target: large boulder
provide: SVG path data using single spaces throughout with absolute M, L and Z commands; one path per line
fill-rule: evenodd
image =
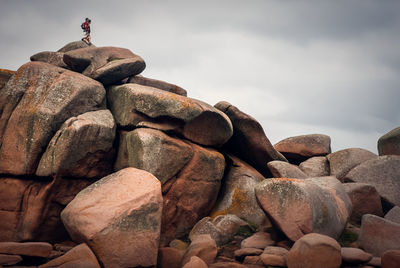
M 270 171 L 267 166 L 267 163 L 274 160 L 287 161 L 285 157 L 275 150 L 265 133 L 262 127 L 258 121 L 249 115 L 243 112 L 231 104 L 223 101 L 216 104 L 215 107 L 225 113 L 229 118 L 232 121 L 234 132 L 232 137 L 225 146 L 228 151 L 242 159 L 255 168 L 265 177 L 270 177 L 271 175 Z
M 383 268 L 398 268 L 398 267 L 400 263 L 400 250 L 388 250 L 382 255 L 381 262 Z
M 201 219 L 209 214 L 217 198 L 225 168 L 225 160 L 222 154 L 213 149 L 205 148 L 192 144 L 194 154 L 192 158 L 184 168 L 179 173 L 176 178 L 169 181 L 163 185 L 164 200 L 161 241 L 162 245 L 166 245 L 175 238 L 181 238 L 188 234 L 194 225 Z
M 352 169 L 358 165 L 368 160 L 373 159 L 377 157 L 377 155 L 367 150 L 359 148 L 349 148 L 332 153 L 326 156 L 329 162 L 330 170 L 330 175 L 335 176 L 342 181 L 343 177 Z
M 81 40 L 77 41 L 74 41 L 67 44 L 58 50 L 57 52 L 62 52 L 64 53 L 73 50 L 83 48 L 90 47 L 87 43 Z M 92 43 L 90 46 L 95 47 Z
M 381 199 L 377 191 L 374 186 L 368 184 L 360 183 L 344 183 L 343 186 L 345 190 L 350 198 L 352 205 L 352 213 L 350 219 L 353 223 L 359 224 L 361 223 L 361 219 L 364 214 L 371 214 L 383 217 L 383 212 L 382 208 Z
M 42 62 L 30 62 L 23 65 L 0 92 L 0 173 L 17 175 L 34 174 L 41 157 L 53 135 L 68 118 L 90 111 L 99 110 L 105 106 L 105 89 L 101 84 L 80 74 Z
M 45 258 L 49 257 L 53 247 L 51 244 L 44 242 L 26 242 L 22 243 L 14 242 L 0 242 L 0 254 L 22 255 L 26 256 L 41 257 Z
M 31 56 L 30 59 L 32 61 L 38 61 L 48 63 L 58 67 L 69 69 L 69 67 L 64 63 L 63 59 L 64 53 L 60 52 L 44 51 L 45 52 L 40 52 L 36 54 Z
M 377 145 L 378 147 L 378 151 L 379 155 L 400 155 L 400 127 L 397 127 L 379 138 Z
M 141 123 L 147 121 L 161 123 L 166 121 L 171 122 L 176 124 L 174 131 L 182 134 L 185 138 L 200 144 L 208 146 L 221 146 L 231 137 L 233 132 L 232 125 L 228 117 L 223 113 L 217 109 L 203 102 L 183 96 L 155 88 L 136 84 L 125 84 L 117 86 L 113 86 L 108 89 L 107 95 L 110 107 L 118 125 L 122 127 L 136 127 Z
M 158 178 L 161 182 L 163 184 L 173 177 L 177 175 L 193 156 L 193 152 L 192 147 L 188 143 L 176 138 L 171 137 L 164 133 L 158 130 L 145 128 L 138 128 L 129 132 L 121 132 L 119 142 L 120 140 L 118 156 L 115 162 L 115 170 L 119 170 L 130 166 L 148 171 Z
M 324 156 L 331 153 L 331 140 L 329 136 L 321 134 L 310 134 L 308 135 L 303 135 L 287 138 L 281 141 L 274 145 L 274 148 L 285 156 L 290 162 L 297 163 L 301 162 L 311 157 L 318 156 Z
M 341 248 L 337 241 L 330 237 L 320 234 L 312 233 L 304 236 L 295 243 L 287 255 L 287 266 L 290 268 L 318 268 L 322 267 L 329 268 L 340 268 L 342 260 L 341 253 Z
M 400 208 L 399 206 L 395 206 L 385 214 L 384 218 L 393 222 L 398 223 L 400 224 Z
M 61 213 L 62 220 L 72 239 L 76 242 L 84 242 L 88 244 L 104 267 L 124 267 L 149 266 L 156 265 L 161 223 L 162 203 L 161 184 L 154 176 L 145 171 L 133 168 L 127 168 L 101 179 L 83 190 L 74 198 Z
M 375 256 L 380 257 L 385 251 L 390 250 L 396 250 L 400 249 L 400 224 L 385 219 L 374 215 L 367 214 L 362 217 L 362 221 L 360 233 L 359 237 L 358 242 L 361 248 Z
M 370 184 L 375 187 L 378 192 L 383 199 L 391 205 L 395 205 L 400 206 L 400 182 L 399 178 L 400 170 L 400 156 L 392 155 L 386 156 L 381 156 L 366 161 L 352 169 L 344 178 L 344 181 L 358 182 Z
M 61 221 L 60 216 L 61 211 L 75 196 L 79 191 L 88 186 L 91 182 L 87 180 L 74 179 L 74 180 L 58 178 L 50 182 L 34 180 L 27 178 L 20 179 L 16 178 L 0 178 L 0 241 L 60 241 L 68 239 L 68 235 Z
M 294 165 L 283 161 L 273 160 L 275 161 L 268 162 L 268 164 L 267 165 L 271 172 L 273 177 L 278 178 L 287 178 L 304 179 L 308 177 L 297 165 Z
M 65 53 L 63 59 L 66 64 L 74 71 L 81 72 L 85 75 L 99 81 L 105 85 L 110 85 L 120 81 L 125 78 L 139 74 L 145 69 L 145 62 L 141 57 L 124 48 L 112 47 L 94 47 L 90 46 L 90 47 L 72 50 Z
M 112 114 L 109 110 L 101 110 L 99 111 L 89 112 L 69 119 L 62 125 L 50 142 L 39 163 L 36 175 L 41 176 L 57 176 L 80 177 L 90 178 L 103 177 L 111 173 L 114 154 L 113 144 L 114 142 L 116 127 Z
M 233 214 L 251 223 L 256 226 L 267 225 L 269 221 L 263 210 L 259 206 L 255 195 L 254 188 L 257 184 L 265 179 L 258 171 L 243 161 L 236 157 L 229 155 L 230 165 L 227 170 L 222 188 L 217 202 L 211 214 L 211 217 L 215 217 L 219 215 Z
M 5 69 L 1 69 L 0 67 L 0 90 L 2 89 L 11 77 L 11 76 L 16 72 L 11 70 Z
M 140 85 L 152 87 L 156 88 L 170 92 L 180 95 L 185 96 L 187 96 L 187 91 L 184 89 L 174 84 L 169 83 L 164 81 L 154 79 L 141 76 L 142 75 L 138 75 L 132 77 L 128 79 L 127 83 L 139 84 Z
M 255 189 L 256 195 L 261 207 L 274 221 L 287 237 L 293 241 L 300 239 L 304 235 L 310 233 L 318 233 L 330 236 L 337 239 L 344 229 L 351 212 L 351 202 L 342 185 L 335 177 L 319 177 L 321 178 L 299 179 L 278 178 L 266 180 L 258 184 Z
M 330 170 L 329 163 L 326 157 L 324 156 L 318 156 L 316 157 L 312 157 L 303 162 L 299 164 L 299 168 L 309 177 L 316 177 L 329 176 L 330 174 Z

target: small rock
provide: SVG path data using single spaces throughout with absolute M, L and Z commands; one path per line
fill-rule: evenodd
M 372 254 L 370 254 L 358 248 L 344 247 L 341 248 L 342 261 L 347 263 L 356 264 L 366 263 L 370 261 L 373 257 Z
M 199 235 L 195 236 L 185 253 L 182 260 L 182 266 L 183 266 L 189 262 L 193 256 L 196 256 L 200 258 L 208 265 L 212 264 L 214 261 L 217 255 L 218 251 L 217 246 L 214 240 L 212 239 L 210 235 L 206 234 L 202 235 Z
M 400 207 L 398 206 L 394 206 L 391 210 L 387 212 L 387 214 L 383 217 L 387 220 L 400 224 Z
M 40 257 L 47 258 L 50 254 L 53 249 L 53 247 L 51 244 L 43 242 L 25 242 L 21 243 L 15 242 L 0 242 L 0 254 L 5 254 L 20 255 Z
M 300 179 L 304 179 L 308 177 L 298 166 L 282 161 L 279 161 L 275 160 L 276 161 L 269 161 L 267 165 L 271 172 L 274 178 L 287 178 Z
M 374 215 L 367 214 L 362 217 L 362 221 L 359 239 L 360 246 L 367 252 L 372 254 L 378 257 L 382 255 L 385 251 L 395 249 L 400 249 L 400 224 L 396 223 Z
M 341 250 L 340 246 L 337 241 L 330 237 L 323 235 L 314 233 L 310 233 L 297 240 L 289 252 L 287 256 L 287 263 L 288 267 L 293 268 L 339 268 L 342 260 L 341 255 Z
M 274 245 L 275 243 L 274 239 L 273 241 L 270 234 L 265 232 L 258 232 L 243 240 L 241 244 L 241 248 L 256 248 L 263 249 L 268 246 Z
M 217 262 L 210 265 L 209 268 L 247 268 L 247 266 L 234 262 Z
M 264 264 L 261 259 L 260 256 L 246 256 L 243 261 L 243 264 L 261 265 L 263 266 Z
M 261 259 L 265 265 L 273 266 L 286 267 L 286 258 L 289 251 L 287 249 L 280 247 L 274 247 L 270 246 L 265 248 L 262 254 L 260 255 Z
M 158 261 L 158 266 L 156 267 L 163 268 L 180 268 L 181 266 L 182 259 L 185 252 L 185 251 L 170 247 L 164 247 L 159 249 L 157 263 Z
M 196 256 L 192 256 L 189 261 L 182 267 L 185 268 L 208 268 L 208 265 L 200 258 Z
M 89 247 L 84 243 L 73 248 L 63 255 L 62 256 L 52 260 L 43 265 L 40 265 L 39 268 L 54 267 L 65 267 L 88 268 L 100 268 L 99 264 L 96 257 Z
M 257 256 L 263 253 L 263 250 L 258 248 L 241 248 L 243 249 L 236 250 L 234 253 L 236 259 L 238 260 L 242 260 L 247 256 Z
M 378 146 L 378 149 L 379 155 L 400 155 L 400 127 L 397 127 L 379 138 L 377 146 Z
M 316 177 L 329 176 L 330 174 L 329 162 L 325 156 L 318 156 L 316 157 L 312 157 L 303 162 L 299 163 L 299 168 L 309 177 Z
M 382 266 L 381 261 L 381 257 L 373 257 L 369 262 L 364 265 L 369 265 L 375 267 L 380 267 Z
M 381 258 L 381 263 L 383 268 L 396 268 L 400 267 L 400 250 L 387 250 L 389 251 L 385 251 Z
M 22 261 L 23 260 L 21 256 L 17 255 L 1 254 L 0 255 L 0 265 L 6 265 L 4 266 L 12 265 L 16 264 Z

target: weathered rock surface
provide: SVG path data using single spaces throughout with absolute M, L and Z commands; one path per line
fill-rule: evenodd
M 379 257 L 387 250 L 400 249 L 400 224 L 396 223 L 374 215 L 367 214 L 362 217 L 362 221 L 359 239 L 358 241 L 361 247 L 367 252 Z
M 153 79 L 141 76 L 141 75 L 130 77 L 127 83 L 139 84 L 140 85 L 157 88 L 163 90 L 184 96 L 187 96 L 187 91 L 184 89 L 174 84 L 169 83 L 164 81 Z
M 341 249 L 342 261 L 346 263 L 353 264 L 358 264 L 365 263 L 369 262 L 372 259 L 373 255 L 366 252 L 361 249 L 357 248 L 346 247 L 342 247 Z
M 385 214 L 384 218 L 387 220 L 400 224 L 400 207 L 398 206 L 394 206 L 389 212 Z
M 80 41 L 74 41 L 67 44 L 58 50 L 57 52 L 63 52 L 63 53 L 77 49 L 89 47 L 87 43 L 83 41 L 79 40 Z M 95 47 L 92 43 L 92 45 L 89 46 L 91 47 Z
M 189 239 L 193 239 L 197 235 L 205 234 L 209 234 L 211 238 L 215 241 L 218 246 L 224 245 L 233 239 L 234 235 L 241 230 L 245 230 L 251 233 L 252 229 L 247 223 L 235 215 L 228 214 L 226 215 L 220 215 L 213 219 L 210 217 L 206 217 L 202 219 L 194 226 L 189 234 Z
M 290 161 L 294 163 L 301 162 L 311 157 L 318 156 L 324 156 L 332 152 L 330 146 L 331 140 L 329 136 L 321 134 L 310 134 L 308 135 L 304 135 L 287 138 L 281 141 L 274 145 L 274 148 L 285 156 Z
M 60 52 L 44 51 L 45 52 L 40 52 L 36 54 L 31 56 L 30 59 L 32 61 L 38 61 L 48 63 L 55 66 L 68 69 L 70 68 L 64 63 L 63 59 L 64 53 Z
M 23 260 L 21 256 L 17 255 L 1 254 L 0 255 L 0 265 L 4 265 L 6 266 L 13 265 L 17 264 Z
M 252 166 L 265 177 L 270 177 L 271 175 L 270 171 L 266 165 L 269 162 L 274 160 L 287 161 L 285 157 L 275 150 L 265 133 L 259 122 L 249 115 L 239 110 L 238 108 L 227 102 L 220 102 L 215 105 L 215 107 L 225 113 L 232 122 L 234 131 L 232 137 L 225 146 L 229 151 Z
M 178 174 L 182 169 L 190 160 L 193 156 L 194 153 L 190 143 L 182 141 L 181 139 L 171 137 L 160 131 L 152 129 L 142 128 L 138 128 L 130 132 L 121 132 L 118 156 L 115 163 L 115 170 L 119 170 L 130 166 L 148 171 L 158 178 L 161 182 L 163 184 Z
M 378 151 L 379 155 L 400 155 L 400 127 L 397 127 L 379 138 L 377 145 L 378 147 Z
M 60 214 L 62 210 L 75 196 L 79 191 L 88 186 L 91 182 L 87 180 L 76 180 L 62 179 L 58 178 L 50 182 L 29 179 L 7 178 L 0 178 L 0 241 L 58 241 L 67 239 L 68 235 L 60 219 Z
M 228 171 L 224 178 L 224 183 L 220 193 L 220 196 L 210 216 L 215 217 L 219 215 L 232 214 L 237 216 L 257 226 L 263 225 L 269 223 L 269 221 L 264 212 L 259 206 L 255 195 L 254 188 L 257 184 L 265 179 L 258 171 L 243 161 L 236 157 L 229 155 L 231 163 Z
M 381 258 L 381 263 L 383 268 L 395 268 L 399 267 L 400 261 L 400 250 L 389 250 L 385 252 L 384 253 Z
M 65 268 L 69 267 L 84 268 L 99 268 L 101 267 L 98 262 L 96 257 L 89 247 L 88 247 L 84 242 L 68 251 L 67 253 L 42 265 L 39 266 L 39 268 L 56 267 L 61 267 Z
M 286 262 L 286 258 L 289 251 L 287 249 L 280 247 L 269 246 L 264 249 L 264 250 L 260 257 L 263 263 L 268 266 L 272 266 L 285 267 L 287 266 Z
M 84 242 L 88 244 L 104 267 L 122 267 L 149 266 L 156 265 L 161 223 L 162 199 L 160 182 L 152 175 L 145 171 L 133 168 L 127 168 L 110 175 L 98 181 L 81 191 L 68 205 L 61 213 L 62 220 L 72 239 L 77 242 Z
M 376 158 L 372 159 L 366 161 L 354 168 L 344 177 L 344 181 L 349 181 L 365 183 L 373 185 L 383 199 L 392 205 L 400 206 L 400 182 L 399 178 L 400 170 L 400 156 L 394 155 L 386 156 L 380 156 Z
M 274 178 L 286 178 L 303 179 L 307 178 L 307 175 L 297 166 L 283 161 L 279 161 L 275 160 L 275 161 L 268 162 L 267 166 L 270 170 Z
M 303 162 L 299 164 L 299 168 L 308 176 L 306 177 L 316 177 L 329 176 L 330 174 L 330 170 L 329 163 L 326 157 L 324 156 L 315 157 L 312 157 Z
M 22 243 L 14 242 L 0 242 L 0 254 L 23 255 L 27 256 L 44 257 L 44 258 L 49 257 L 49 256 L 53 248 L 51 244 L 43 242 L 26 242 Z
M 175 132 L 181 133 L 186 138 L 197 143 L 208 146 L 222 146 L 232 135 L 232 125 L 229 119 L 225 114 L 206 103 L 152 87 L 143 86 L 138 84 L 126 84 L 118 86 L 114 86 L 108 89 L 108 100 L 113 114 L 118 125 L 124 127 L 134 127 L 143 121 L 147 121 L 159 123 L 166 122 L 172 122 L 176 124 Z
M 93 111 L 104 107 L 105 93 L 104 87 L 98 82 L 74 72 L 40 62 L 29 62 L 18 69 L 16 75 L 12 77 L 6 87 L 0 91 L 0 131 L 4 130 L 0 134 L 0 173 L 19 175 L 34 174 L 41 156 L 53 135 L 66 119 L 89 111 Z
M 329 268 L 339 268 L 341 264 L 342 260 L 341 253 L 341 248 L 337 241 L 330 237 L 323 235 L 314 233 L 310 233 L 297 240 L 287 255 L 287 263 L 288 267 L 293 268 L 318 268 L 322 267 Z
M 63 59 L 66 64 L 73 70 L 77 72 L 81 72 L 85 75 L 101 82 L 105 85 L 110 85 L 120 81 L 125 78 L 139 74 L 145 69 L 145 62 L 141 57 L 124 48 L 112 47 L 93 47 L 91 46 L 86 48 L 76 49 L 65 53 Z
M 241 244 L 241 248 L 256 248 L 263 249 L 267 247 L 267 246 L 271 246 L 275 244 L 275 241 L 272 239 L 270 234 L 265 232 L 258 232 L 243 240 Z
M 1 69 L 0 67 L 0 90 L 2 89 L 14 73 L 16 73 L 16 72 L 11 70 L 5 69 Z
M 371 185 L 363 183 L 344 183 L 343 186 L 349 197 L 351 201 L 352 205 L 352 213 L 350 219 L 353 222 L 359 224 L 361 223 L 361 219 L 364 214 L 371 214 L 383 217 L 383 212 L 382 208 L 381 199 L 378 193 L 375 188 Z
M 326 156 L 329 162 L 331 175 L 336 176 L 339 180 L 343 181 L 343 177 L 352 169 L 358 165 L 368 160 L 373 159 L 377 157 L 377 155 L 367 150 L 359 148 L 349 148 L 332 153 Z
M 200 258 L 196 256 L 192 256 L 188 262 L 182 267 L 185 268 L 208 268 L 208 265 Z
M 183 257 L 182 262 L 182 266 L 189 262 L 192 257 L 196 256 L 203 260 L 207 265 L 209 265 L 213 263 L 217 255 L 218 250 L 215 242 L 209 235 L 205 234 L 201 235 L 195 236 Z
M 258 201 L 263 209 L 274 221 L 285 234 L 289 238 L 293 241 L 297 240 L 307 233 L 318 233 L 330 236 L 337 239 L 343 230 L 351 213 L 351 202 L 342 185 L 335 177 L 321 177 L 300 180 L 300 179 L 277 178 L 263 181 L 256 186 L 255 190 Z
M 89 112 L 69 119 L 64 123 L 51 140 L 39 163 L 36 173 L 37 176 L 61 176 L 76 177 L 95 178 L 103 177 L 111 173 L 114 154 L 113 144 L 116 130 L 116 126 L 112 115 L 109 110 L 101 110 L 99 111 Z
M 225 161 L 223 155 L 214 149 L 208 149 L 192 144 L 194 154 L 192 158 L 189 162 L 181 171 L 176 179 L 172 180 L 163 186 L 164 200 L 162 226 L 162 245 L 166 245 L 175 238 L 180 238 L 188 234 L 194 225 L 201 219 L 209 214 L 217 198 L 225 168 Z

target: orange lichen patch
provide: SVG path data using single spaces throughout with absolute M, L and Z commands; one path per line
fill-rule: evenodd
M 222 210 L 215 210 L 211 213 L 210 217 L 214 218 L 220 215 L 232 214 L 236 214 L 235 215 L 239 213 L 244 209 L 243 206 L 244 203 L 248 202 L 249 197 L 244 193 L 237 188 L 235 188 L 231 199 L 232 200 L 230 206 Z
M 299 182 L 303 181 L 301 179 L 287 178 L 273 178 L 272 180 L 273 182 L 280 181 L 295 182 Z

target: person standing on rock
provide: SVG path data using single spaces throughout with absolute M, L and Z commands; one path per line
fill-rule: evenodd
M 91 45 L 90 28 L 91 20 L 88 18 L 86 18 L 84 23 L 81 24 L 81 28 L 82 28 L 85 34 L 85 37 L 81 39 L 83 40 L 81 41 L 83 41 L 89 45 Z

